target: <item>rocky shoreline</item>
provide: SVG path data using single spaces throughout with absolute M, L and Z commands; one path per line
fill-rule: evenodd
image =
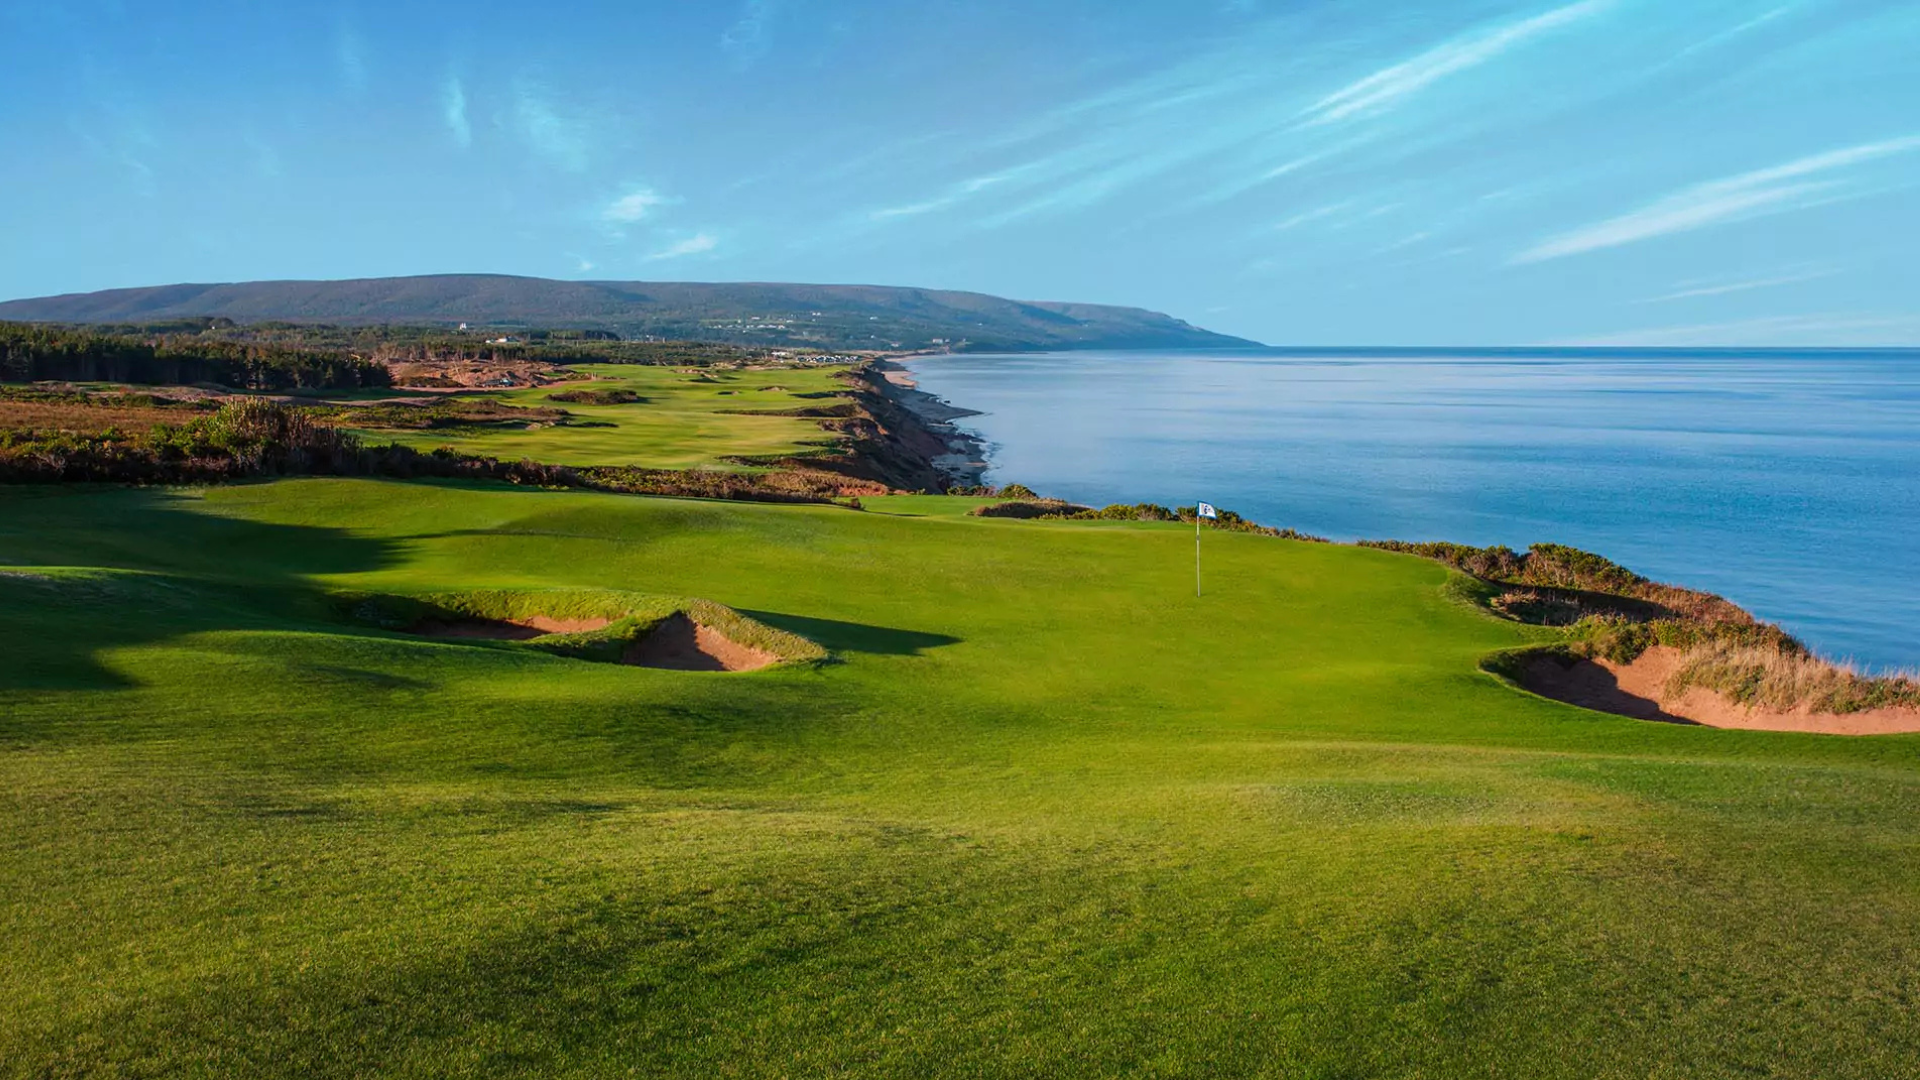
M 954 421 L 981 413 L 961 408 L 917 388 L 909 370 L 893 361 L 880 360 L 866 366 L 859 374 L 871 392 L 892 405 L 894 434 L 941 478 L 946 488 L 968 488 L 980 486 L 987 469 L 986 446 L 979 438 L 954 425 Z

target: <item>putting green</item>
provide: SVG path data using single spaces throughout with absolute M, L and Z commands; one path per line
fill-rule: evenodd
M 1538 634 L 1447 600 L 1440 566 L 1383 552 L 1231 534 L 1207 536 L 1208 597 L 1192 597 L 1192 532 L 1180 526 L 971 519 L 967 499 L 868 499 L 868 509 L 713 503 L 439 484 L 303 479 L 198 491 L 0 488 L 0 1071 L 8 1075 L 1577 1077 L 1898 1076 L 1920 1055 L 1920 738 L 1846 739 L 1663 726 L 1589 713 L 1519 693 L 1477 670 L 1478 657 Z M 566 659 L 508 643 L 423 640 L 353 622 L 328 596 L 552 587 L 705 598 L 828 647 L 836 661 L 738 674 L 675 672 Z

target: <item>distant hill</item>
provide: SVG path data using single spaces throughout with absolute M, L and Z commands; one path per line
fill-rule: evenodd
M 1201 329 L 1167 315 L 1136 308 L 1070 303 L 1013 301 L 976 293 L 878 286 L 834 285 L 563 281 L 498 275 L 442 275 L 333 281 L 278 281 L 158 286 L 0 302 L 0 320 L 76 323 L 149 323 L 181 318 L 224 317 L 244 323 L 279 321 L 349 324 L 430 323 L 605 329 L 629 337 L 639 336 L 830 348 L 919 349 L 945 345 L 977 351 L 1098 348 L 1230 348 L 1256 344 Z

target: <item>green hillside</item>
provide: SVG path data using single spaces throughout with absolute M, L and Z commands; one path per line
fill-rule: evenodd
M 357 324 L 424 324 L 596 328 L 630 336 L 777 346 L 886 350 L 911 349 L 1236 348 L 1255 344 L 1204 330 L 1156 311 L 1107 305 L 1011 300 L 970 292 L 880 286 L 761 283 L 614 282 L 561 281 L 501 275 L 464 274 L 334 281 L 274 281 L 160 286 L 0 301 L 0 320 L 64 323 L 137 324 L 186 319 Z
M 1589 713 L 1517 692 L 1476 669 L 1480 656 L 1538 633 L 1448 600 L 1440 566 L 1405 555 L 1236 534 L 1207 536 L 1209 596 L 1191 595 L 1192 532 L 1177 525 L 986 520 L 964 516 L 969 499 L 872 498 L 867 510 L 696 502 L 446 484 L 298 479 L 199 491 L 90 487 L 0 490 L 0 1076 L 651 1076 L 1896 1077 L 1920 1056 L 1920 738 L 1855 740 L 1666 726 Z M 835 659 L 738 674 L 676 672 L 560 658 L 523 643 L 430 640 L 378 628 L 347 596 L 566 588 L 705 598 L 825 646 Z

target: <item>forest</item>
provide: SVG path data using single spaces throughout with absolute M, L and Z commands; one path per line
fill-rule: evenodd
M 385 364 L 344 351 L 319 350 L 283 344 L 224 339 L 200 334 L 165 333 L 146 335 L 31 324 L 0 323 L 0 382 L 62 381 L 170 385 L 216 384 L 224 387 L 257 391 L 332 390 L 389 386 L 392 379 Z

